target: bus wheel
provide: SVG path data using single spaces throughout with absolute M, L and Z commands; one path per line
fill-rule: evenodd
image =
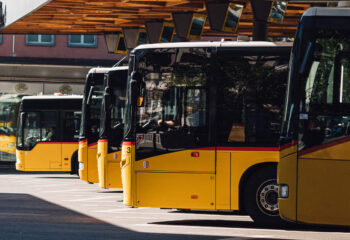
M 72 157 L 71 160 L 71 174 L 75 174 L 78 175 L 78 165 L 79 167 L 78 160 L 78 154 L 79 153 L 75 152 Z
M 277 225 L 281 224 L 282 220 L 279 216 L 278 205 L 278 189 L 276 177 L 277 171 L 275 167 L 266 167 L 255 172 L 248 180 L 246 187 L 245 186 L 244 199 L 247 212 L 254 221 L 254 222 L 258 224 L 271 225 Z

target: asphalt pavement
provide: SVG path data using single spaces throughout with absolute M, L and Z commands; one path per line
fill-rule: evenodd
M 100 189 L 97 184 L 89 184 L 82 181 L 76 176 L 65 173 L 24 173 L 6 169 L 0 169 L 0 240 L 64 240 L 68 239 L 81 240 L 113 239 L 130 240 L 138 239 L 157 240 L 188 240 L 210 240 L 261 239 L 350 239 L 350 228 L 297 225 L 288 225 L 277 228 L 265 228 L 258 226 L 247 216 L 233 214 L 228 212 L 184 211 L 173 209 L 139 208 L 132 208 L 122 205 L 122 189 Z

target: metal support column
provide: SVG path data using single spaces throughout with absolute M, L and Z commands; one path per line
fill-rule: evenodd
M 253 12 L 254 17 L 253 26 L 253 40 L 256 41 L 265 41 L 267 40 L 268 26 L 267 20 L 272 6 L 272 1 L 256 0 L 250 0 Z

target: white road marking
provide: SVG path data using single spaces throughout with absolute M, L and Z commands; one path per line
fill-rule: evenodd
M 107 196 L 105 197 L 94 197 L 90 198 L 74 199 L 64 200 L 62 201 L 75 202 L 82 202 L 91 201 L 98 200 L 107 199 L 116 198 L 113 196 Z

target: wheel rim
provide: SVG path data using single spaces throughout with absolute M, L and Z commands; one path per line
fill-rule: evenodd
M 261 184 L 258 189 L 256 196 L 256 201 L 259 208 L 264 214 L 271 216 L 277 216 L 279 215 L 278 208 L 278 188 L 277 183 L 275 179 L 270 179 Z

